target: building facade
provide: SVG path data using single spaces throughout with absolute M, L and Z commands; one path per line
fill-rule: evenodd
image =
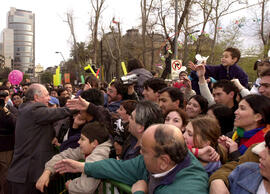
M 31 76 L 29 77 L 33 77 L 35 72 L 35 14 L 30 11 L 23 10 L 14 8 L 12 7 L 8 13 L 8 19 L 7 24 L 9 29 L 13 29 L 14 31 L 14 42 L 13 46 L 14 48 L 14 52 L 13 69 L 17 69 L 27 74 Z
M 4 67 L 9 67 L 7 68 L 13 69 L 14 51 L 14 33 L 13 29 L 9 29 L 7 28 L 2 31 L 0 40 L 2 47 L 1 52 L 0 52 L 3 57 L 4 55 L 4 62 L 5 60 Z

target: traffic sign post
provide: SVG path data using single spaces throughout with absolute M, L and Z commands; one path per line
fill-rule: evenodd
M 172 60 L 171 61 L 171 74 L 172 80 L 174 80 L 178 79 L 178 76 L 181 71 L 182 65 L 182 60 L 174 59 Z

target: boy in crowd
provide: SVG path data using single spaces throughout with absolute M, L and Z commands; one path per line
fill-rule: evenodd
M 108 131 L 105 126 L 96 121 L 87 124 L 83 127 L 79 141 L 80 147 L 73 149 L 70 148 L 56 155 L 47 162 L 45 166 L 45 170 L 38 180 L 36 184 L 36 188 L 42 192 L 44 191 L 44 186 L 48 187 L 50 175 L 55 173 L 54 167 L 55 163 L 63 159 L 73 159 L 78 161 L 83 159 L 87 162 L 92 162 L 101 160 L 105 159 L 109 157 L 110 148 L 112 145 L 109 139 L 109 135 Z M 66 189 L 71 193 L 94 193 L 99 184 L 100 180 L 91 177 L 87 177 L 85 173 L 82 173 L 82 175 L 76 179 L 70 180 L 65 183 Z
M 248 77 L 246 73 L 242 70 L 243 69 L 236 64 L 239 60 L 241 55 L 240 51 L 236 48 L 228 47 L 230 48 L 225 49 L 223 53 L 223 55 L 221 59 L 221 63 L 223 63 L 218 66 L 215 66 L 205 65 L 205 70 L 206 70 L 205 74 L 205 78 L 211 77 L 217 80 L 225 79 L 230 80 L 237 78 L 243 86 L 247 88 L 248 86 Z M 197 71 L 193 71 L 191 72 L 192 84 L 192 89 L 194 89 L 198 95 L 199 94 L 200 94 L 198 83 L 198 78 L 196 72 Z M 195 67 L 194 63 L 190 62 L 189 61 L 189 66 L 190 66 L 192 70 L 195 70 L 196 67 Z

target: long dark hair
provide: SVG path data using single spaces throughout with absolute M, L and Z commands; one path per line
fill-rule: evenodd
M 255 113 L 257 113 L 261 114 L 262 118 L 259 124 L 270 124 L 270 99 L 268 97 L 261 95 L 254 94 L 246 96 L 241 100 L 246 100 L 246 101 Z
M 233 130 L 234 126 L 234 120 L 235 116 L 233 110 L 228 107 L 224 105 L 220 104 L 215 104 L 211 106 L 210 106 L 208 110 L 212 110 L 213 113 L 218 121 L 221 128 L 221 134 L 224 135 Z

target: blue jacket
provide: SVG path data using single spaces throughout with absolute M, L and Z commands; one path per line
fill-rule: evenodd
M 228 69 L 224 66 L 221 64 L 217 66 L 214 66 L 206 65 L 206 71 L 205 76 L 206 78 L 211 77 L 215 79 L 216 80 L 223 80 L 221 79 L 231 80 L 237 78 L 243 86 L 247 88 L 248 86 L 248 75 L 244 72 L 242 68 L 236 64 L 233 65 L 228 67 Z M 197 94 L 200 94 L 198 83 L 198 79 L 197 75 L 195 71 L 192 71 L 190 76 L 192 80 L 192 89 L 196 91 Z
M 233 194 L 256 194 L 257 191 L 260 184 L 262 180 L 262 176 L 261 176 L 259 167 L 258 163 L 252 162 L 247 162 L 240 165 L 235 169 L 232 172 L 229 176 L 230 189 L 230 193 Z
M 122 101 L 119 101 L 108 103 L 108 95 L 106 94 L 104 94 L 104 107 L 106 108 L 111 112 L 116 112 L 117 110 L 117 108 L 118 110 Z

